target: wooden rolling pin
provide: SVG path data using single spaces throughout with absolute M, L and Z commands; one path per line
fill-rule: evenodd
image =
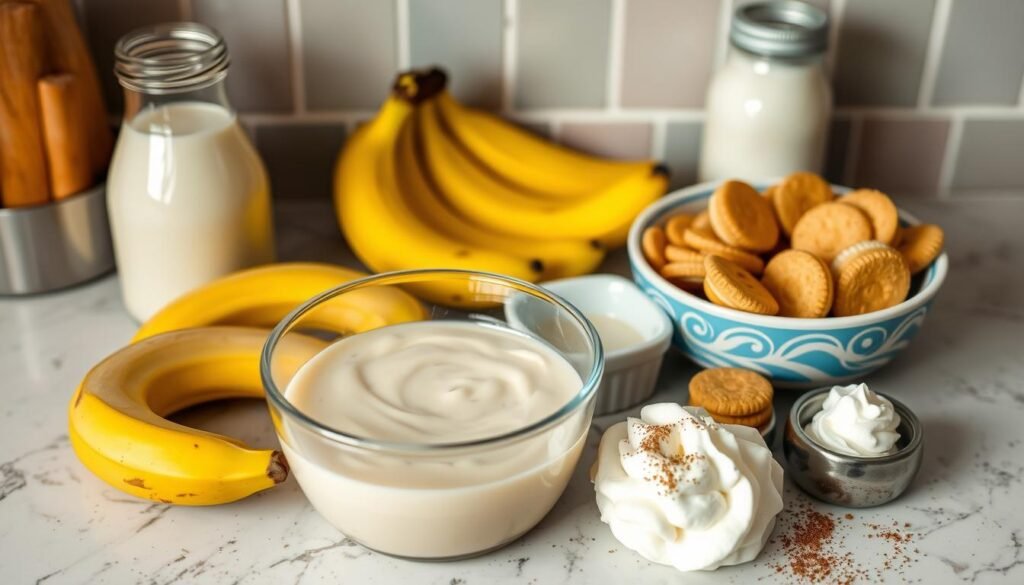
M 36 5 L 18 2 L 0 3 L 0 186 L 3 207 L 16 207 L 45 203 L 49 198 L 47 170 L 37 97 L 36 82 L 46 71 L 46 48 L 41 10 Z
M 93 175 L 89 153 L 89 144 L 83 120 L 82 104 L 78 78 L 71 74 L 64 73 L 46 76 L 39 80 L 37 88 L 42 121 L 44 142 L 48 164 L 51 192 L 53 199 L 58 200 L 77 193 L 91 186 Z
M 113 144 L 113 137 L 107 121 L 107 113 L 103 100 L 101 85 L 87 45 L 77 23 L 69 0 L 31 0 L 42 9 L 50 58 L 52 62 L 53 70 L 73 74 L 79 85 L 82 104 L 83 117 L 80 123 L 84 125 L 89 148 L 91 169 L 95 177 L 102 175 L 108 166 Z

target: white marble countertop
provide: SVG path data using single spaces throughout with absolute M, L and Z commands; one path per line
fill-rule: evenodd
M 234 504 L 208 508 L 173 507 L 134 499 L 97 480 L 75 458 L 66 436 L 66 403 L 87 368 L 129 340 L 135 325 L 122 309 L 116 277 L 112 276 L 57 294 L 0 301 L 0 581 L 5 584 L 124 583 L 435 583 L 447 585 L 482 583 L 699 583 L 802 582 L 788 570 L 779 530 L 759 559 L 744 566 L 685 576 L 647 562 L 618 544 L 599 519 L 587 473 L 601 429 L 623 418 L 623 414 L 597 419 L 582 461 L 564 496 L 538 528 L 504 549 L 476 559 L 450 563 L 413 563 L 372 553 L 344 538 L 314 512 L 294 481 Z M 911 211 L 946 228 L 952 271 L 918 339 L 896 362 L 868 379 L 874 388 L 895 394 L 916 411 L 925 426 L 925 459 L 917 481 L 899 501 L 876 509 L 850 511 L 813 503 L 816 509 L 834 514 L 841 524 L 833 553 L 851 553 L 851 564 L 864 572 L 860 581 L 1024 583 L 1024 293 L 1024 200 L 970 201 L 904 203 Z M 350 262 L 326 202 L 286 201 L 278 206 L 282 258 Z M 181 421 L 231 433 L 255 444 L 272 445 L 275 439 L 262 403 L 241 404 L 216 405 L 189 412 Z M 656 401 L 685 400 L 684 387 L 694 368 L 674 353 L 667 360 Z M 892 541 L 877 536 L 878 526 L 895 524 L 909 541 L 895 557 Z M 787 510 L 809 503 L 808 498 L 787 482 Z M 775 406 L 781 419 L 795 396 L 781 391 Z M 793 521 L 783 513 L 782 526 Z

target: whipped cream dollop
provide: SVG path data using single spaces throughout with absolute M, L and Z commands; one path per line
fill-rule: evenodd
M 719 425 L 700 411 L 669 402 L 644 406 L 638 418 L 630 418 L 609 428 L 602 437 L 593 475 L 600 516 L 621 543 L 651 561 L 672 566 L 681 571 L 705 570 L 752 561 L 763 548 L 782 506 L 783 473 L 760 434 L 753 428 L 735 425 Z
M 890 401 L 874 392 L 863 384 L 832 387 L 821 409 L 804 428 L 806 434 L 819 445 L 841 454 L 863 457 L 878 457 L 894 453 L 900 435 L 897 430 L 901 420 Z

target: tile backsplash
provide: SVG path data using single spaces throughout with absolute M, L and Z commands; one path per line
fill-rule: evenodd
M 441 63 L 451 72 L 453 90 L 461 100 L 505 114 L 556 140 L 603 155 L 622 157 L 653 156 L 669 163 L 676 187 L 695 181 L 707 82 L 726 53 L 728 20 L 736 5 L 749 0 L 145 0 L 76 0 L 116 115 L 121 108 L 120 92 L 111 74 L 113 42 L 132 27 L 170 20 L 195 20 L 214 26 L 225 35 L 233 58 L 228 85 L 230 97 L 266 160 L 278 197 L 328 195 L 332 162 L 347 133 L 372 115 L 399 69 Z M 836 113 L 831 132 L 825 173 L 834 181 L 881 188 L 900 196 L 939 197 L 1024 195 L 1024 0 L 814 0 L 831 14 L 833 34 L 827 61 L 835 83 Z

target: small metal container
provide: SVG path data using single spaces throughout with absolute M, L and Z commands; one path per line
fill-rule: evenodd
M 104 183 L 82 192 L 51 204 L 22 208 L 0 209 L 0 295 L 17 295 L 39 293 L 60 289 L 92 279 L 113 269 L 114 259 L 107 216 Z
M 859 457 L 837 453 L 818 444 L 805 433 L 804 428 L 820 410 L 829 393 L 829 387 L 805 393 L 793 406 L 787 420 L 783 444 L 784 457 L 787 470 L 796 484 L 813 496 L 826 502 L 846 507 L 858 508 L 876 506 L 892 501 L 901 495 L 913 481 L 919 469 L 923 454 L 923 429 L 916 415 L 902 403 L 889 396 L 882 395 L 891 402 L 900 419 L 898 430 L 900 436 L 895 453 L 879 457 Z

